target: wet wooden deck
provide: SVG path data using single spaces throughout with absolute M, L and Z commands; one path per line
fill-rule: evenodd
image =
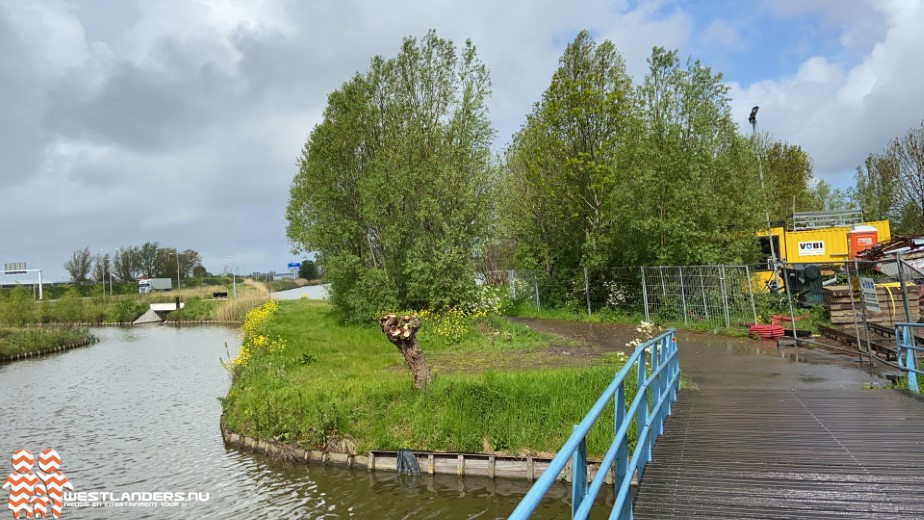
M 635 519 L 729 519 L 924 518 L 924 400 L 893 390 L 838 389 L 786 390 L 713 389 L 682 392 L 653 451 L 653 461 L 646 469 L 634 505 Z

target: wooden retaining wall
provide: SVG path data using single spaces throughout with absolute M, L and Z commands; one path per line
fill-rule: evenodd
M 53 347 L 39 351 L 22 353 L 9 356 L 0 356 L 0 362 L 8 362 L 42 356 L 81 347 L 88 346 L 94 342 L 90 340 L 86 340 L 60 346 Z
M 551 459 L 540 457 L 519 457 L 472 453 L 414 452 L 421 474 L 440 474 L 464 476 L 479 476 L 491 478 L 507 478 L 535 480 L 548 468 Z M 364 455 L 326 452 L 257 439 L 233 432 L 225 426 L 222 418 L 221 425 L 222 436 L 226 444 L 279 458 L 308 463 L 336 464 L 352 468 L 364 468 L 370 471 L 397 471 L 397 451 L 375 450 Z M 570 461 L 558 476 L 558 480 L 571 482 L 571 465 Z M 588 465 L 588 479 L 592 479 L 599 468 L 599 461 L 590 461 Z M 606 484 L 613 484 L 613 473 L 609 470 L 606 477 Z

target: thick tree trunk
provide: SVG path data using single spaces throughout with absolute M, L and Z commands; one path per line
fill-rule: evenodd
M 397 347 L 402 354 L 412 374 L 415 388 L 422 389 L 431 381 L 430 367 L 416 339 L 416 333 L 422 324 L 416 313 L 399 317 L 390 313 L 380 319 L 380 325 L 387 338 Z

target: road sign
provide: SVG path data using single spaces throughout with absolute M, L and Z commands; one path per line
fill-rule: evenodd
M 881 312 L 881 309 L 875 284 L 872 278 L 860 277 L 860 282 L 862 293 L 863 302 L 867 311 Z
M 291 269 L 296 269 L 300 268 L 301 264 L 300 262 L 292 262 L 288 263 L 288 268 Z
M 4 274 L 8 275 L 19 274 L 26 274 L 26 262 L 21 262 L 19 263 L 8 263 L 4 264 Z

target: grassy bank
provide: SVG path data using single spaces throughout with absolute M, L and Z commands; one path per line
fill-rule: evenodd
M 436 377 L 424 392 L 414 390 L 400 354 L 377 328 L 342 324 L 341 317 L 328 303 L 303 300 L 276 302 L 257 310 L 244 326 L 245 342 L 241 356 L 232 362 L 233 383 L 223 403 L 226 423 L 233 431 L 261 438 L 297 443 L 306 448 L 343 449 L 344 441 L 360 453 L 372 449 L 406 448 L 424 450 L 525 454 L 557 451 L 625 359 L 617 355 L 602 356 L 588 363 L 587 358 L 560 353 L 569 346 L 496 317 L 426 316 L 419 337 Z M 612 435 L 612 408 L 587 439 L 591 453 L 601 454 Z
M 0 294 L 0 325 L 19 327 L 41 324 L 129 324 L 147 311 L 151 303 L 169 303 L 180 297 L 186 308 L 170 315 L 172 320 L 242 322 L 247 312 L 254 307 L 263 303 L 269 298 L 265 285 L 247 280 L 237 283 L 237 298 L 223 299 L 212 298 L 215 292 L 230 293 L 229 288 L 221 286 L 186 288 L 179 290 L 143 294 L 109 295 L 100 287 L 88 297 L 83 297 L 77 287 L 71 287 L 63 291 L 59 298 L 34 301 L 32 292 L 24 287 L 18 287 L 10 291 Z
M 35 353 L 59 347 L 81 343 L 95 342 L 95 337 L 85 329 L 32 328 L 0 328 L 0 359 L 26 353 Z

